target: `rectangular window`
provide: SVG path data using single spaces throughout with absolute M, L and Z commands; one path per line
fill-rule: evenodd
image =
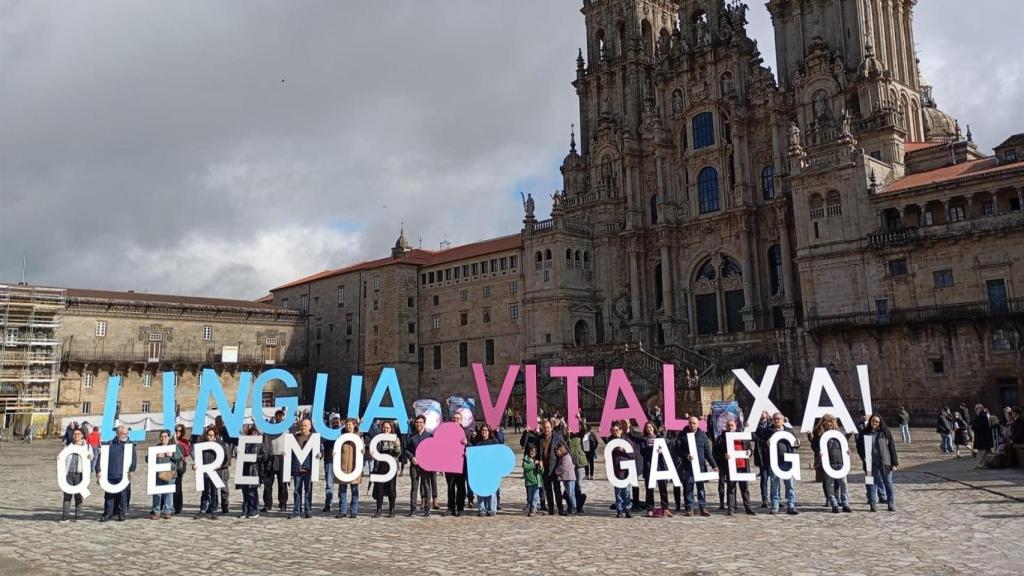
M 289 299 L 287 298 L 283 298 L 281 302 L 282 307 L 284 308 L 288 308 L 289 304 Z
M 429 272 L 429 283 L 431 284 L 435 283 L 435 272 Z
M 438 370 L 442 369 L 442 361 L 441 346 L 436 344 L 433 348 L 433 369 Z
M 953 270 L 941 270 L 933 272 L 934 286 L 936 288 L 949 288 L 954 286 Z
M 519 308 L 518 304 L 512 304 L 509 308 L 509 313 L 510 319 L 514 321 L 518 320 L 519 316 Z
M 204 341 L 208 341 L 212 340 L 213 330 L 212 326 L 207 325 L 203 327 L 202 333 L 202 337 Z
M 468 278 L 470 274 L 470 267 L 468 264 L 462 266 L 462 274 L 463 278 Z
M 82 403 L 81 408 L 81 412 L 84 416 L 85 415 L 91 414 L 91 403 L 92 402 L 86 401 Z
M 410 308 L 414 308 L 415 306 L 415 300 L 412 296 L 407 299 L 407 307 Z
M 989 216 L 993 215 L 995 211 L 995 207 L 993 201 L 984 201 L 982 205 L 982 211 L 985 216 Z
M 943 359 L 934 359 L 930 361 L 933 373 L 937 374 L 941 374 L 945 372 Z
M 379 310 L 379 300 L 375 299 L 374 301 L 373 299 L 373 310 L 375 311 Z
M 483 294 L 484 298 L 489 298 L 491 295 L 491 287 L 488 286 L 483 288 Z
M 517 281 L 511 281 L 509 286 L 510 290 L 510 294 L 517 294 L 518 292 L 518 285 Z
M 435 330 L 439 330 L 440 328 L 440 316 L 436 315 L 432 317 L 432 329 Z
M 318 296 L 314 296 L 313 299 L 313 303 L 314 307 L 317 307 L 319 302 L 319 298 Z
M 544 270 L 543 279 L 544 282 L 549 282 L 550 280 L 550 270 Z
M 95 337 L 103 337 L 106 335 L 107 327 L 107 321 L 97 321 L 95 331 Z
M 379 334 L 379 327 L 378 325 L 374 325 L 373 328 L 373 333 L 375 336 Z
M 464 289 L 460 290 L 460 301 L 465 303 L 468 299 L 468 291 L 469 290 Z
M 459 280 L 461 276 L 461 268 L 459 267 L 455 267 L 454 270 L 454 278 L 455 280 Z
M 468 324 L 468 312 L 462 311 L 464 312 L 460 312 L 460 326 L 467 326 Z
M 493 259 L 491 260 L 490 261 L 490 272 L 495 273 L 493 272 L 497 272 L 498 268 L 497 267 L 497 259 Z
M 94 381 L 94 374 L 86 372 L 83 376 L 83 388 L 92 388 Z
M 485 342 L 485 363 L 488 365 L 494 365 L 495 361 L 494 344 L 494 339 L 486 339 Z
M 345 303 L 345 286 L 337 286 L 337 303 L 338 307 L 344 307 Z
M 439 304 L 439 297 L 438 295 L 434 295 L 432 298 L 432 302 L 433 306 L 438 306 Z
M 546 333 L 545 336 L 545 343 L 546 343 L 550 344 L 552 341 L 552 336 L 550 333 Z
M 932 211 L 929 209 L 925 210 L 923 214 L 922 225 L 927 226 L 933 225 L 934 219 Z
M 17 344 L 19 333 L 19 328 L 7 328 L 6 333 L 5 340 L 6 338 L 6 344 L 12 346 Z
M 484 309 L 482 314 L 483 322 L 486 323 L 490 323 L 491 321 L 491 312 L 489 308 L 488 309 Z
M 418 351 L 418 369 L 422 371 L 425 367 L 425 359 L 424 348 L 420 347 Z
M 888 261 L 888 276 L 904 276 L 908 274 L 907 262 L 906 258 L 900 258 Z
M 462 368 L 468 367 L 468 342 L 459 342 L 459 366 Z
M 503 257 L 499 259 L 499 267 L 501 271 L 507 270 L 507 257 Z
M 346 316 L 346 335 L 350 337 L 353 333 L 353 315 L 349 312 Z
M 407 327 L 409 335 L 410 334 L 415 334 L 416 332 L 416 323 L 414 322 L 410 322 L 412 323 L 408 323 L 408 327 Z
M 153 374 L 149 372 L 145 372 L 143 375 L 143 388 L 149 388 L 152 386 Z
M 162 341 L 153 341 L 151 336 L 151 340 L 148 344 L 148 362 L 158 362 L 160 358 L 162 350 Z
M 961 205 L 955 205 L 950 207 L 949 212 L 949 216 L 950 222 L 959 222 L 965 220 L 966 216 L 965 207 Z
M 141 412 L 146 413 L 150 412 L 151 405 L 150 401 L 143 401 L 141 404 Z
M 304 312 L 308 311 L 309 299 L 309 295 L 301 295 L 300 300 L 300 310 Z
M 518 267 L 518 257 L 516 256 L 510 256 L 510 268 L 514 270 Z
M 416 352 L 416 345 L 413 343 L 409 343 L 408 346 L 408 353 L 411 354 L 415 354 Z
M 425 273 L 424 272 L 421 276 L 421 284 L 425 286 L 427 283 L 427 274 Z
M 474 262 L 471 266 L 472 270 L 472 275 L 477 277 L 478 273 L 478 264 Z
M 373 277 L 373 289 L 377 292 L 380 288 L 380 279 L 379 275 Z
M 451 269 L 446 269 L 444 272 L 444 276 L 445 281 L 451 281 L 452 279 Z

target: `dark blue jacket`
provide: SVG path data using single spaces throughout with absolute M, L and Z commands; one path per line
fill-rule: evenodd
M 406 439 L 404 446 L 404 454 L 407 461 L 411 462 L 414 457 L 415 457 L 417 448 L 423 441 L 432 437 L 432 433 L 428 432 L 425 430 L 421 433 L 411 432 Z
M 312 468 L 313 451 L 304 459 L 300 460 L 293 455 L 291 462 L 291 472 L 293 477 L 311 474 Z M 299 436 L 295 435 L 296 442 L 300 445 L 300 449 L 305 447 L 305 445 L 299 442 Z M 307 443 L 311 437 L 311 436 L 306 439 Z
M 131 446 L 131 457 L 128 472 L 134 472 L 137 464 L 136 444 L 121 441 L 115 437 L 115 438 L 106 444 L 109 446 L 109 456 L 106 474 L 108 481 L 115 483 L 120 481 L 124 476 L 126 472 L 123 467 L 124 461 L 124 454 L 127 446 Z
M 705 472 L 710 468 L 716 467 L 711 443 L 707 435 L 702 431 L 698 429 L 695 433 L 696 454 L 693 454 L 694 458 L 698 463 L 700 471 Z M 692 465 L 689 458 L 690 452 L 688 437 L 691 432 L 688 428 L 680 432 L 676 439 L 677 446 L 676 450 L 680 457 L 683 473 L 692 473 Z

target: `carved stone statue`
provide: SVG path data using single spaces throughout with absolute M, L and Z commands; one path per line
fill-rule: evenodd
M 532 194 L 527 194 L 523 199 L 523 204 L 526 218 L 531 220 L 535 218 L 535 203 Z M 521 195 L 522 198 L 522 192 Z
M 852 113 L 847 109 L 844 110 L 841 118 L 840 131 L 840 136 L 845 139 L 853 138 L 852 129 Z
M 709 25 L 706 19 L 702 17 L 701 19 L 697 20 L 696 26 L 697 38 L 697 42 L 698 46 L 706 46 L 710 41 L 710 34 Z
M 684 107 L 683 96 L 682 91 L 677 89 L 673 92 L 672 97 L 672 108 L 674 113 L 681 113 Z
M 802 148 L 801 137 L 801 132 L 796 122 L 791 122 L 788 131 L 788 141 L 790 150 L 793 150 Z

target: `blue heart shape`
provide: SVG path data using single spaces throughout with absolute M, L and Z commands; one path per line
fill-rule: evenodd
M 496 444 L 482 446 L 470 447 L 466 448 L 466 460 L 469 485 L 474 494 L 487 496 L 495 494 L 500 487 L 502 478 L 509 474 L 514 468 L 516 459 L 512 450 L 506 445 Z

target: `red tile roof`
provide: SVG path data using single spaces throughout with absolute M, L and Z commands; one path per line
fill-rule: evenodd
M 999 166 L 997 157 L 988 157 L 918 173 L 911 174 L 884 187 L 879 193 L 884 194 L 889 194 L 915 188 L 941 183 L 960 181 L 973 178 L 1018 170 L 1024 170 L 1024 163 L 1017 163 Z
M 336 269 L 326 270 L 272 289 L 273 292 L 353 272 L 369 270 L 386 266 L 398 264 L 421 266 L 430 266 L 516 249 L 521 247 L 521 238 L 520 234 L 516 234 L 464 245 L 440 251 L 431 251 L 419 249 L 412 250 L 403 258 L 398 259 L 389 257 L 360 263 Z
M 463 259 L 470 258 L 522 248 L 522 239 L 520 233 L 455 247 L 445 250 L 433 253 L 426 265 L 431 266 L 443 264 Z
M 910 154 L 919 151 L 946 145 L 945 143 L 925 142 L 905 142 L 904 148 L 906 153 Z
M 136 302 L 160 304 L 175 304 L 196 306 L 253 309 L 284 312 L 288 311 L 272 304 L 259 301 L 238 300 L 175 295 L 82 289 L 68 288 L 66 293 L 69 300 L 79 299 Z

